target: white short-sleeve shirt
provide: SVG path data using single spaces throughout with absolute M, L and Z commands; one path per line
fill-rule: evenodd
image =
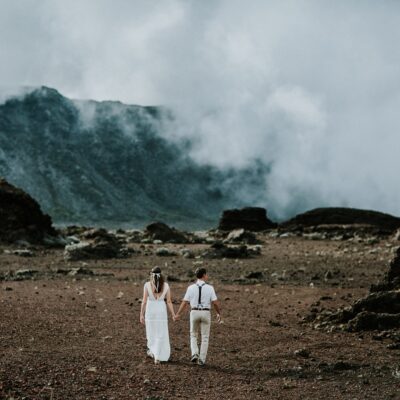
M 213 286 L 206 283 L 202 280 L 198 279 L 196 283 L 189 286 L 187 290 L 183 300 L 190 302 L 191 308 L 211 308 L 211 302 L 218 300 Z M 199 304 L 199 288 L 200 284 L 202 286 L 201 293 L 201 304 Z

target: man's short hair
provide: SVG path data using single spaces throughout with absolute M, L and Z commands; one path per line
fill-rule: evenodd
M 195 272 L 196 277 L 199 279 L 200 279 L 206 275 L 207 273 L 206 269 L 204 268 L 197 268 Z

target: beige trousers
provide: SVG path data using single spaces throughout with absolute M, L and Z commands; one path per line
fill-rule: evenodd
M 192 356 L 198 354 L 201 361 L 205 362 L 207 354 L 208 349 L 210 329 L 211 323 L 211 315 L 210 311 L 191 310 L 190 315 L 190 338 L 191 350 Z M 200 354 L 198 344 L 199 332 L 201 335 L 201 339 Z

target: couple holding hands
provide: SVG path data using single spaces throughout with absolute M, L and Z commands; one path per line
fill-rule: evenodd
M 191 362 L 201 365 L 205 364 L 207 354 L 211 321 L 211 306 L 213 306 L 217 314 L 217 321 L 221 322 L 221 315 L 220 306 L 214 288 L 207 283 L 208 277 L 207 272 L 205 268 L 198 268 L 195 272 L 197 279 L 196 283 L 189 286 L 176 314 L 175 313 L 171 298 L 171 291 L 168 284 L 164 278 L 159 267 L 154 267 L 150 274 L 150 281 L 145 283 L 140 315 L 140 322 L 145 325 L 146 329 L 147 345 L 147 354 L 154 359 L 155 364 L 165 361 L 168 361 L 170 356 L 170 346 L 168 326 L 167 306 L 174 321 L 178 320 L 185 308 L 189 305 L 191 309 L 190 316 L 190 330 Z M 199 332 L 201 337 L 200 352 L 198 347 Z

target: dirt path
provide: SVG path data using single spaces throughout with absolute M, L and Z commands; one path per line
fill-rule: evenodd
M 338 243 L 300 243 L 293 241 L 278 244 L 261 258 L 239 264 L 220 260 L 207 263 L 223 306 L 224 324 L 213 323 L 207 365 L 203 368 L 189 363 L 188 314 L 177 323 L 170 322 L 172 358 L 169 363 L 156 366 L 145 355 L 146 348 L 144 327 L 138 322 L 142 284 L 150 266 L 160 259 L 145 256 L 114 262 L 92 262 L 87 266 L 98 272 L 113 271 L 114 277 L 88 277 L 81 279 L 49 274 L 53 269 L 66 266 L 59 251 L 39 252 L 34 258 L 26 259 L 2 255 L 0 259 L 2 270 L 31 267 L 47 273 L 32 280 L 16 282 L 2 281 L 0 295 L 0 399 L 177 399 L 360 399 L 400 399 L 400 350 L 387 350 L 385 342 L 372 339 L 374 334 L 329 333 L 316 330 L 301 321 L 313 305 L 332 309 L 347 304 L 366 293 L 369 285 L 382 275 L 389 252 L 367 254 L 364 265 L 347 258 L 346 251 L 342 257 L 334 256 Z M 282 272 L 278 255 L 290 246 L 286 270 L 299 268 L 303 259 L 299 252 L 309 252 L 311 261 L 305 271 L 281 280 L 270 276 L 275 270 Z M 193 260 L 163 260 L 164 268 L 181 280 L 188 280 L 187 273 L 193 266 Z M 228 275 L 235 279 L 251 271 L 269 269 L 265 280 L 258 284 L 236 284 L 224 281 Z M 339 271 L 345 275 L 343 286 L 323 280 L 312 280 L 312 274 L 332 267 L 331 260 Z M 171 282 L 173 295 L 177 302 L 185 292 L 186 282 Z M 319 251 L 324 251 L 326 260 L 321 265 Z M 302 349 L 306 350 L 302 356 L 294 353 Z

